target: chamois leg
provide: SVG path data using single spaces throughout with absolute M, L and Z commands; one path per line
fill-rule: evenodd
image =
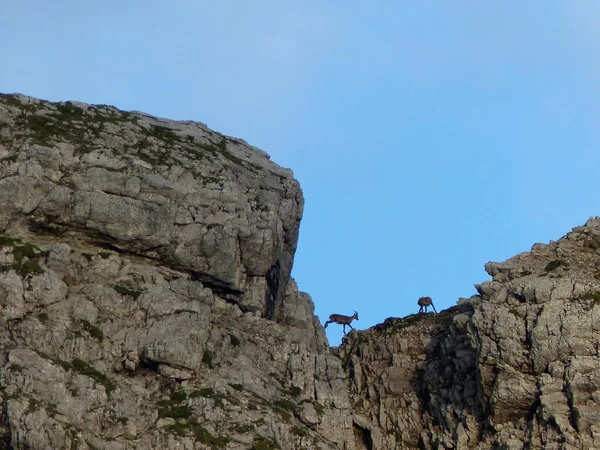
M 434 305 L 433 306 L 433 302 L 431 305 L 435 313 L 436 312 L 437 314 L 437 312 Z
M 333 321 L 327 321 L 324 326 L 324 328 L 328 328 L 326 327 Z

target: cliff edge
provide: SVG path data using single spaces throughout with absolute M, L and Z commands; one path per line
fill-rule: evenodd
M 352 439 L 350 406 L 340 361 L 329 353 L 327 341 L 309 295 L 299 292 L 290 275 L 303 207 L 302 191 L 290 171 L 275 165 L 265 153 L 240 140 L 221 135 L 196 122 L 174 122 L 139 113 L 74 102 L 53 103 L 19 95 L 0 95 L 0 448 L 38 449 L 313 448 L 350 448 Z
M 583 226 L 575 228 L 563 238 L 547 245 L 535 244 L 530 252 L 522 253 L 502 263 L 489 263 L 484 266 L 493 279 L 475 286 L 479 295 L 459 300 L 457 306 L 437 314 L 414 315 L 399 319 L 392 318 L 368 330 L 349 335 L 337 350 L 348 376 L 357 434 L 357 448 L 380 449 L 407 448 L 446 449 L 461 448 L 496 449 L 588 449 L 600 447 L 600 218 L 592 218 Z

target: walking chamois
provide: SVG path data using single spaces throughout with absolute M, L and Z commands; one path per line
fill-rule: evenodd
M 338 314 L 333 314 L 329 316 L 329 320 L 325 323 L 324 328 L 327 328 L 328 324 L 333 323 L 339 324 L 343 325 L 343 329 L 344 335 L 346 334 L 345 330 L 346 324 L 352 329 L 351 323 L 354 319 L 359 320 L 357 311 L 355 311 L 353 316 L 349 316 Z

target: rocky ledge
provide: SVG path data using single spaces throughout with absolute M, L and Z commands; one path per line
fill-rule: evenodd
M 415 315 L 399 319 L 392 318 L 366 331 L 351 334 L 337 350 L 348 376 L 357 435 L 357 449 L 425 448 L 430 449 L 600 449 L 600 218 L 594 218 L 550 245 L 535 244 L 530 252 L 520 254 L 503 263 L 489 263 L 484 266 L 493 279 L 475 286 L 479 295 L 459 300 L 457 305 L 439 314 Z

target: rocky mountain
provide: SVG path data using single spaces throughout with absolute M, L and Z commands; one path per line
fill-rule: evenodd
M 0 417 L 0 447 L 26 449 L 322 448 L 326 449 L 350 446 L 352 422 L 345 378 L 339 359 L 329 354 L 326 338 L 309 296 L 299 292 L 290 275 L 303 207 L 302 192 L 291 171 L 280 168 L 263 152 L 242 141 L 215 133 L 200 123 L 167 121 L 139 113 L 77 103 L 51 103 L 21 96 L 0 97 Z
M 0 448 L 31 449 L 393 449 L 600 448 L 600 325 L 600 218 L 591 219 L 556 242 L 541 244 L 503 263 L 488 263 L 485 268 L 493 279 L 476 286 L 478 294 L 443 312 L 388 319 L 370 330 L 352 331 L 338 348 L 330 348 L 309 295 L 300 292 L 290 276 L 303 207 L 302 192 L 291 171 L 279 167 L 264 153 L 241 140 L 221 135 L 196 122 L 176 122 L 109 107 L 72 102 L 53 103 L 19 95 L 0 95 Z
M 460 299 L 457 305 L 437 315 L 410 316 L 402 319 L 391 318 L 369 330 L 351 334 L 337 351 L 348 375 L 355 426 L 361 430 L 361 440 L 355 448 L 381 449 L 408 448 L 444 449 L 598 449 L 600 444 L 600 218 L 596 217 L 549 245 L 535 244 L 530 252 L 517 255 L 503 263 L 487 263 L 485 269 L 494 279 L 475 286 L 479 294 L 467 299 Z

